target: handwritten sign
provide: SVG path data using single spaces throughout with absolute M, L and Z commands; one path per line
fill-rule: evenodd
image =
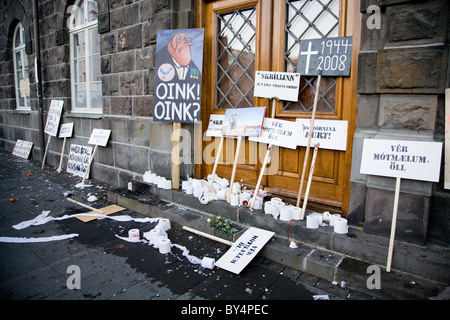
M 299 59 L 297 67 L 297 72 L 304 76 L 315 76 L 321 74 L 324 76 L 349 76 L 350 72 L 352 53 L 352 37 L 338 37 L 334 38 L 325 38 L 302 40 L 300 43 L 300 48 Z
M 97 129 L 93 129 L 89 140 L 88 143 L 94 145 L 99 145 L 105 147 L 108 141 L 111 131 L 112 130 Z
M 46 133 L 50 135 L 51 136 L 57 136 L 59 124 L 62 112 L 63 105 L 64 101 L 60 100 L 52 100 L 50 106 L 46 124 L 44 131 Z
M 205 133 L 206 136 L 215 137 L 222 137 L 222 130 L 224 118 L 226 116 L 219 114 L 211 114 L 207 131 Z
M 193 123 L 200 120 L 201 93 L 202 77 L 203 53 L 203 45 L 204 33 L 203 29 L 176 29 L 172 30 L 157 30 L 156 57 L 155 88 L 153 114 L 153 120 L 160 122 Z
M 320 149 L 325 149 L 345 151 L 346 149 L 347 143 L 348 121 L 334 120 L 328 120 L 316 119 L 314 123 L 313 133 L 311 139 L 311 147 L 320 142 Z M 298 145 L 303 146 L 307 145 L 309 131 L 310 125 L 310 119 L 303 119 L 297 118 L 297 122 L 301 125 L 302 129 L 303 129 L 298 141 Z
M 89 167 L 89 162 L 92 152 L 92 147 L 74 144 L 71 144 L 69 152 L 69 157 L 67 165 L 67 172 L 75 175 L 80 177 L 84 177 Z
M 269 118 L 265 118 L 261 135 L 258 137 L 249 137 L 249 140 L 258 142 L 270 144 L 292 149 L 296 149 L 299 135 L 302 130 L 300 124 L 296 122 L 276 119 Z
M 255 76 L 255 82 L 254 95 L 255 97 L 270 98 L 276 98 L 280 100 L 294 101 L 298 101 L 298 97 L 300 78 L 300 74 L 298 73 L 275 72 L 261 71 L 256 71 Z
M 408 141 L 365 139 L 363 147 L 360 172 L 364 174 L 393 177 L 397 177 L 415 180 L 438 182 L 439 178 L 442 149 L 442 143 L 438 142 Z
M 239 274 L 252 260 L 270 239 L 274 234 L 274 232 L 269 231 L 253 227 L 250 227 L 242 236 L 238 238 L 231 248 L 216 262 L 216 266 L 234 273 Z
M 73 122 L 71 123 L 67 123 L 61 124 L 60 130 L 59 133 L 59 138 L 67 138 L 72 136 L 73 131 L 73 127 L 74 123 Z
M 33 142 L 26 141 L 18 139 L 16 142 L 14 149 L 12 153 L 12 154 L 20 157 L 26 159 L 28 159 L 31 151 L 32 150 Z

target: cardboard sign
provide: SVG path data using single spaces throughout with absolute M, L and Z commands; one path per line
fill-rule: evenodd
M 348 121 L 334 120 L 323 120 L 315 119 L 314 124 L 313 133 L 311 139 L 311 147 L 320 142 L 320 149 L 325 149 L 345 151 L 347 144 Z M 310 119 L 305 119 L 297 118 L 297 122 L 302 126 L 302 132 L 298 141 L 298 146 L 306 146 L 307 144 L 310 124 Z
M 60 130 L 59 133 L 59 138 L 67 138 L 72 136 L 73 131 L 73 127 L 74 123 L 73 122 L 71 123 L 67 123 L 61 124 Z
M 64 101 L 60 100 L 52 100 L 50 106 L 46 124 L 44 131 L 46 133 L 52 136 L 57 136 L 59 124 L 62 112 L 63 105 Z
M 395 177 L 425 181 L 438 182 L 439 178 L 442 148 L 442 143 L 438 142 L 406 141 L 389 140 L 365 139 L 363 147 L 360 173 L 382 176 Z
M 225 115 L 222 128 L 222 135 L 227 136 L 260 136 L 264 120 L 266 107 L 253 107 L 251 108 L 245 108 L 227 109 Z
M 222 131 L 223 123 L 225 116 L 226 115 L 216 114 L 211 114 L 207 131 L 205 133 L 206 136 L 215 137 L 222 137 Z
M 67 172 L 80 177 L 84 177 L 85 174 L 89 167 L 89 162 L 92 152 L 92 147 L 80 145 L 72 144 L 69 151 L 69 157 L 67 165 Z
M 201 92 L 202 76 L 203 54 L 203 44 L 204 34 L 203 29 L 177 29 L 173 30 L 157 30 L 156 58 L 155 87 L 153 115 L 153 120 L 159 122 L 193 123 L 200 120 Z
M 296 149 L 298 142 L 298 138 L 302 129 L 300 123 L 296 122 L 276 119 L 269 118 L 265 118 L 261 135 L 258 137 L 250 137 L 249 140 L 264 143 L 270 144 L 292 149 Z
M 253 227 L 250 227 L 242 236 L 238 238 L 231 248 L 216 262 L 216 266 L 234 273 L 238 274 L 255 258 L 258 253 L 271 238 L 274 234 L 274 232 L 269 231 Z
M 299 86 L 300 80 L 300 74 L 298 73 L 275 72 L 261 71 L 256 71 L 255 78 L 254 97 L 271 98 L 276 98 L 280 100 L 294 101 L 298 101 Z
M 352 53 L 352 37 L 337 37 L 335 38 L 325 38 L 301 40 L 300 45 L 299 61 L 297 67 L 297 72 L 304 76 L 316 76 L 320 74 L 323 76 L 349 76 L 350 72 Z
M 105 147 L 108 141 L 111 131 L 112 130 L 97 129 L 93 129 L 90 138 L 88 142 L 89 144 L 98 145 Z
M 33 142 L 26 141 L 18 139 L 13 150 L 12 154 L 20 157 L 26 159 L 28 159 L 31 151 L 32 150 Z

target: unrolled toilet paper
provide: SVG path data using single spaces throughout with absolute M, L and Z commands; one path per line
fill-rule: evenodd
M 204 268 L 213 269 L 215 265 L 215 259 L 207 257 L 203 257 L 201 264 L 202 267 Z

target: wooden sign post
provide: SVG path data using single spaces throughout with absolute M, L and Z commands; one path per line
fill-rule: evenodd
M 56 136 L 58 132 L 58 129 L 62 111 L 64 101 L 60 100 L 52 100 L 50 106 L 47 118 L 46 126 L 45 127 L 44 132 L 48 134 L 48 140 L 46 146 L 42 163 L 41 169 L 43 169 L 45 162 L 50 142 L 52 136 Z
M 296 206 L 299 207 L 309 155 L 311 140 L 314 128 L 314 123 L 319 95 L 320 89 L 320 84 L 322 76 L 330 76 L 334 77 L 341 76 L 349 76 L 350 72 L 352 52 L 352 37 L 339 37 L 335 38 L 323 38 L 302 40 L 300 43 L 299 59 L 297 67 L 297 71 L 304 76 L 318 76 L 314 102 L 311 118 L 309 131 L 301 177 Z M 302 221 L 304 218 L 304 210 L 302 210 Z
M 64 123 L 66 124 L 62 124 L 60 130 L 59 134 L 59 138 L 63 138 L 63 145 L 61 151 L 59 166 L 57 170 L 58 174 L 59 172 L 60 174 L 62 165 L 64 152 L 66 141 L 67 138 L 72 136 L 73 128 L 73 123 Z
M 221 156 L 223 148 L 224 137 L 222 134 L 222 130 L 224 115 L 216 114 L 212 114 L 210 117 L 209 124 L 208 128 L 205 134 L 206 136 L 215 137 L 220 137 L 220 140 L 218 149 L 215 153 L 215 159 L 212 173 L 211 174 L 211 179 L 206 190 L 204 192 L 211 194 L 215 193 L 213 189 L 214 175 L 215 176 L 219 160 Z
M 88 166 L 82 180 L 82 184 L 83 184 L 89 173 L 91 164 L 92 164 L 94 157 L 99 145 L 103 147 L 105 147 L 106 146 L 110 136 L 111 130 L 97 129 L 93 129 L 90 138 L 88 142 L 90 144 L 95 145 L 94 149 L 90 158 Z
M 449 88 L 445 90 L 445 151 L 444 158 L 445 156 L 444 181 L 444 188 L 446 189 L 450 189 L 450 88 Z
M 315 166 L 315 164 L 320 143 L 317 143 L 314 148 L 314 150 L 310 168 L 310 172 L 308 180 L 307 186 L 303 203 L 302 211 L 301 215 L 301 219 L 303 219 L 305 215 L 306 211 L 307 201 L 308 203 L 309 192 L 311 184 Z
M 438 182 L 440 170 L 442 149 L 442 143 L 438 142 L 410 141 L 364 139 L 360 173 L 367 174 L 391 177 L 396 177 L 396 182 L 395 193 L 389 247 L 387 260 L 386 271 L 390 272 L 392 261 L 396 225 L 400 191 L 401 178 L 425 181 Z

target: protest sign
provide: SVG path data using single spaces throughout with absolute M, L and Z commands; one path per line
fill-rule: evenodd
M 74 144 L 71 144 L 69 151 L 69 157 L 67 165 L 67 172 L 77 176 L 82 177 L 88 172 L 89 163 L 92 152 L 92 147 Z
M 258 253 L 271 238 L 274 234 L 274 232 L 269 231 L 253 227 L 250 227 L 243 235 L 239 237 L 230 249 L 217 261 L 215 265 L 221 268 L 229 271 L 238 274 L 255 258 Z
M 347 144 L 348 121 L 334 120 L 325 120 L 319 119 L 314 121 L 314 126 L 311 137 L 310 145 L 313 146 L 318 143 L 320 143 L 320 148 L 325 149 L 345 151 Z M 305 119 L 297 118 L 297 121 L 302 128 L 302 134 L 299 136 L 298 145 L 306 147 L 308 139 L 310 126 L 310 119 Z
M 302 129 L 299 123 L 291 121 L 282 120 L 269 118 L 265 118 L 261 134 L 259 137 L 250 137 L 249 140 L 278 146 L 292 149 L 296 149 L 298 141 L 298 138 Z
M 265 115 L 265 107 L 255 107 L 251 108 L 246 108 L 226 109 L 225 116 L 223 121 L 222 134 L 226 136 L 259 136 L 261 133 Z
M 200 120 L 201 93 L 203 54 L 203 44 L 204 34 L 203 29 L 177 29 L 173 30 L 157 30 L 156 58 L 155 87 L 155 92 L 153 112 L 153 120 L 160 122 L 193 123 Z
M 93 129 L 88 143 L 90 144 L 97 145 L 104 147 L 106 146 L 111 132 L 111 130 L 97 129 Z
M 59 133 L 59 138 L 67 138 L 72 136 L 73 131 L 73 127 L 74 123 L 73 122 L 71 123 L 67 123 L 61 124 L 60 130 Z
M 50 135 L 51 136 L 57 136 L 59 124 L 62 112 L 63 105 L 64 101 L 60 100 L 52 100 L 50 106 L 47 118 L 46 126 L 45 127 L 44 132 Z
M 255 97 L 270 98 L 276 98 L 280 100 L 294 101 L 298 101 L 298 97 L 300 78 L 300 74 L 298 73 L 275 72 L 261 71 L 256 71 L 255 76 L 255 82 L 254 95 Z
M 221 114 L 212 114 L 211 113 L 207 131 L 205 133 L 206 136 L 215 137 L 222 137 L 222 131 L 223 123 L 225 116 Z
M 325 38 L 301 40 L 300 45 L 299 61 L 297 67 L 297 72 L 304 76 L 314 76 L 318 75 L 327 76 L 349 76 L 350 72 L 352 53 L 352 37 L 337 37 L 335 38 Z
M 31 151 L 32 150 L 33 142 L 26 141 L 19 139 L 18 139 L 13 150 L 12 154 L 20 157 L 26 159 L 28 159 Z
M 403 178 L 416 180 L 438 182 L 439 178 L 441 159 L 442 143 L 438 142 L 412 141 L 382 140 L 376 139 L 364 139 L 360 173 L 382 176 Z

